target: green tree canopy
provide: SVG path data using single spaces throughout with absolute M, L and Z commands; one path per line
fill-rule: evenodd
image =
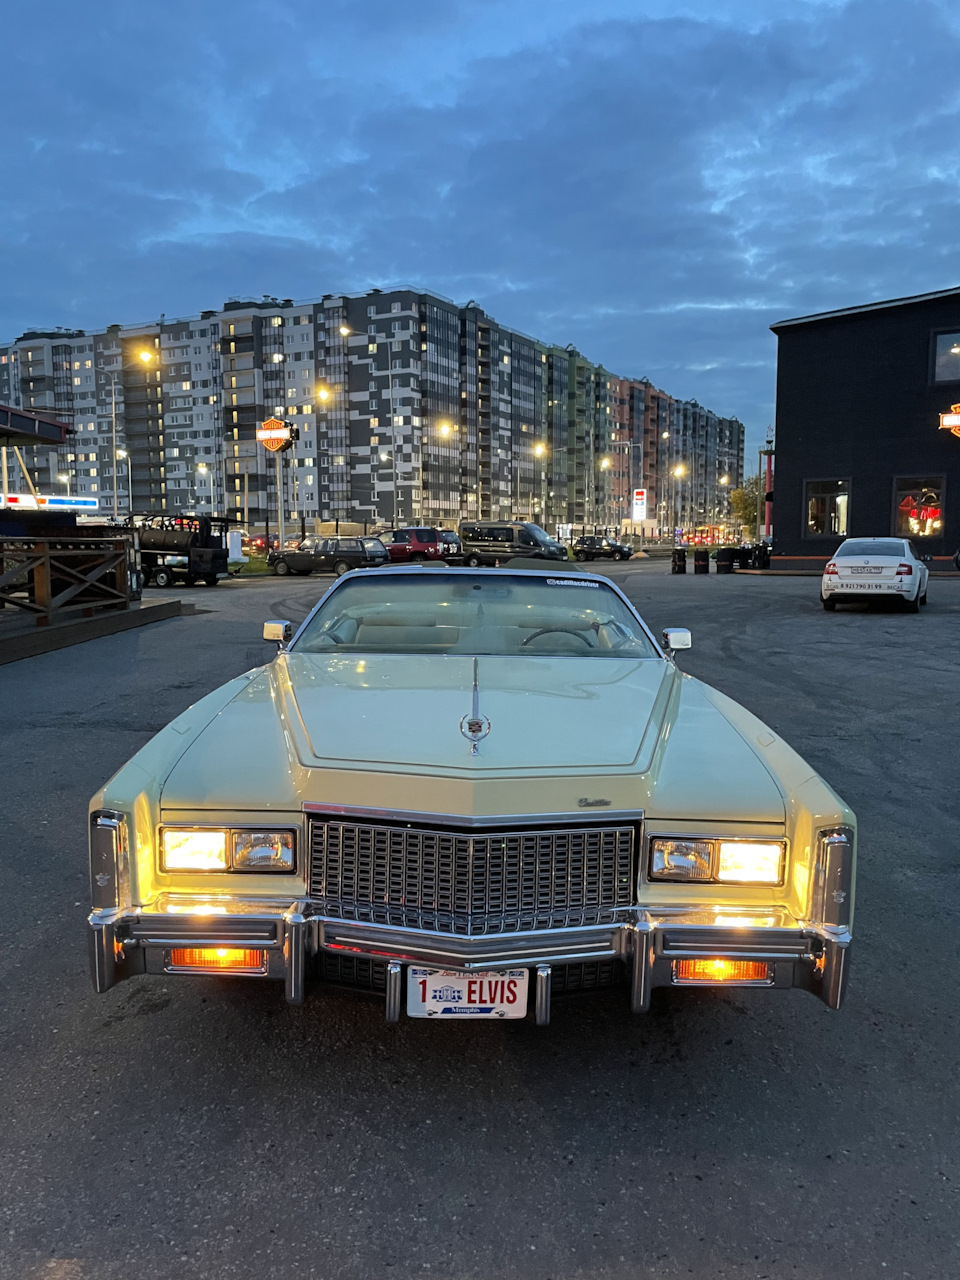
M 747 478 L 743 486 L 730 492 L 730 501 L 734 522 L 741 526 L 742 536 L 746 538 L 755 538 L 757 533 L 757 511 L 761 490 L 761 476 L 757 474 Z

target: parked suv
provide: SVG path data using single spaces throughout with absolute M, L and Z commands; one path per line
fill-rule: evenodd
M 270 552 L 267 563 L 275 574 L 282 576 L 292 573 L 306 575 L 314 571 L 333 572 L 339 576 L 355 568 L 380 566 L 387 563 L 389 559 L 387 551 L 382 542 L 376 537 L 344 537 L 324 538 L 309 536 L 300 541 L 296 547 Z
M 392 563 L 437 561 L 442 562 L 451 562 L 459 557 L 459 541 L 451 531 L 437 530 L 431 527 L 410 526 L 382 535 L 381 539 L 387 550 Z M 446 539 L 448 533 L 457 545 L 453 547 Z
M 518 557 L 527 557 L 551 560 L 567 560 L 566 548 L 552 539 L 538 525 L 528 522 L 490 521 L 464 522 L 458 526 L 464 561 L 469 567 L 490 566 Z
M 633 548 L 610 537 L 588 535 L 578 538 L 573 544 L 574 557 L 579 561 L 585 561 L 597 559 L 609 559 L 618 561 L 630 558 L 633 554 Z

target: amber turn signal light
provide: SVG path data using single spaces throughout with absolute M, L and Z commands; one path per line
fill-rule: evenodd
M 769 968 L 766 962 L 725 959 L 727 958 L 681 959 L 675 963 L 675 980 L 679 983 L 685 982 L 708 983 L 753 982 L 765 982 L 769 980 Z
M 173 948 L 170 953 L 169 968 L 211 972 L 265 973 L 265 952 L 260 949 L 254 949 L 219 947 L 206 947 L 204 948 Z

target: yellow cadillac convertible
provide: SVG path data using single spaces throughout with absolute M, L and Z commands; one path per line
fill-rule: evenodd
M 572 567 L 479 569 L 408 566 L 348 573 L 331 587 L 296 632 L 282 619 L 264 624 L 264 639 L 278 642 L 276 658 L 204 697 L 155 736 L 92 799 L 90 813 L 91 912 L 89 938 L 93 984 L 102 993 L 127 977 L 212 975 L 280 981 L 294 1005 L 331 982 L 381 996 L 387 1018 L 531 1018 L 545 1026 L 555 998 L 621 984 L 632 1012 L 643 1013 L 657 987 L 800 988 L 837 1010 L 846 984 L 853 914 L 856 826 L 851 810 L 785 742 L 741 706 L 680 670 L 675 653 L 691 646 L 688 630 L 667 629 L 659 641 L 612 582 Z

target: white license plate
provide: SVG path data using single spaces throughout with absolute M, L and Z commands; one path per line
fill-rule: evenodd
M 880 574 L 882 571 L 882 567 L 878 566 L 868 566 L 864 567 L 853 567 L 848 571 L 853 574 Z
M 407 1014 L 411 1017 L 459 1017 L 522 1018 L 527 1014 L 528 971 L 524 969 L 489 972 L 465 973 L 457 971 L 441 971 L 411 967 L 407 971 Z

